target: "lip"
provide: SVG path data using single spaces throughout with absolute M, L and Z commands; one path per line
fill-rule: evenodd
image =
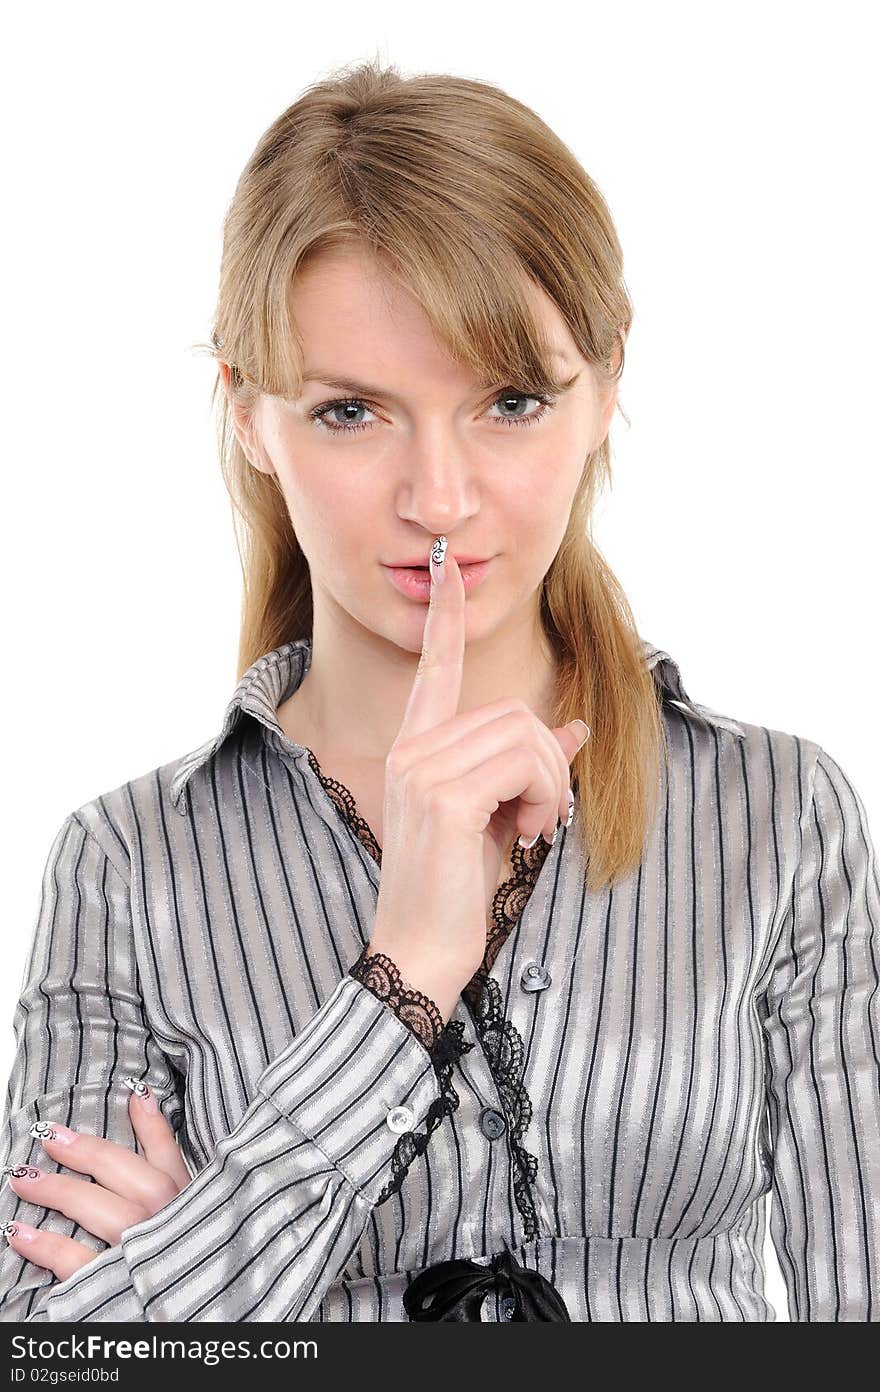
M 391 566 L 382 566 L 391 584 L 406 596 L 427 604 L 430 600 L 431 578 L 427 569 L 418 570 L 411 567 Z M 466 596 L 483 581 L 494 558 L 490 558 L 471 564 L 459 562 L 465 592 Z
M 427 563 L 423 556 L 402 559 L 395 563 L 387 563 L 392 569 L 407 569 L 425 567 Z M 453 552 L 459 565 L 463 566 L 481 563 L 486 560 L 491 559 L 468 555 L 460 556 Z

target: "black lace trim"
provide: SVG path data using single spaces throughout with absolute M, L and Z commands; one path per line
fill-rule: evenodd
M 462 993 L 474 1021 L 508 1120 L 508 1133 L 514 1164 L 514 1197 L 523 1220 L 526 1240 L 538 1236 L 539 1228 L 532 1188 L 537 1176 L 538 1161 L 521 1143 L 532 1117 L 532 1105 L 523 1081 L 525 1054 L 523 1041 L 512 1022 L 504 1017 L 499 983 L 489 974 L 499 950 L 523 913 L 551 844 L 540 837 L 533 847 L 526 849 L 515 843 L 510 854 L 514 874 L 500 886 L 493 900 L 493 924 L 488 933 L 483 962 Z
M 488 926 L 486 946 L 482 964 L 472 979 L 476 990 L 480 988 L 484 976 L 488 976 L 500 950 L 512 930 L 516 927 L 530 898 L 544 862 L 552 846 L 541 835 L 533 847 L 526 849 L 515 842 L 510 852 L 512 873 L 496 890 L 492 907 L 492 924 Z
M 369 952 L 369 944 L 365 944 L 355 963 L 349 968 L 349 975 L 360 981 L 375 995 L 389 1006 L 417 1037 L 430 1054 L 444 1030 L 443 1017 L 437 1005 L 432 999 L 404 980 L 395 962 L 383 952 Z
M 552 843 L 540 836 L 534 846 L 528 849 L 515 842 L 511 852 L 512 875 L 500 885 L 493 899 L 492 920 L 481 965 L 461 993 L 473 1020 L 506 1113 L 511 1151 L 514 1162 L 514 1197 L 523 1220 L 527 1242 L 540 1234 L 532 1187 L 537 1177 L 538 1161 L 521 1143 L 532 1117 L 532 1105 L 523 1081 L 525 1054 L 523 1041 L 512 1022 L 504 1017 L 499 983 L 489 974 L 501 948 L 522 915 Z M 393 996 L 405 1006 L 401 1017 L 427 1046 L 441 1082 L 441 1096 L 431 1104 L 423 1133 L 404 1133 L 396 1145 L 392 1162 L 392 1178 L 379 1197 L 379 1204 L 400 1188 L 412 1160 L 426 1150 L 429 1137 L 443 1118 L 456 1110 L 460 1101 L 450 1078 L 457 1058 L 475 1046 L 463 1040 L 464 1022 L 450 1021 L 436 1033 L 436 1020 L 443 1017 L 429 997 L 402 982 L 399 971 L 383 953 L 367 959 L 367 944 L 350 971 L 394 1007 Z M 324 775 L 312 750 L 308 750 L 309 763 L 361 843 L 381 867 L 382 852 L 367 822 L 357 812 L 355 800 L 343 783 Z M 426 1043 L 432 1021 L 435 1032 L 434 1043 Z M 368 963 L 383 958 L 382 971 L 378 962 L 370 972 Z
M 428 1051 L 439 1080 L 440 1094 L 429 1106 L 422 1132 L 403 1132 L 396 1144 L 391 1158 L 392 1176 L 377 1198 L 376 1205 L 382 1204 L 399 1190 L 413 1160 L 426 1150 L 430 1136 L 443 1119 L 459 1107 L 459 1098 L 451 1080 L 453 1068 L 461 1055 L 474 1047 L 474 1042 L 464 1040 L 464 1022 L 450 1021 L 444 1025 L 441 1011 L 431 999 L 404 981 L 395 963 L 385 953 L 370 953 L 366 943 L 348 974 L 358 980 L 389 1006 L 420 1040 Z
M 514 1197 L 523 1220 L 526 1241 L 538 1236 L 539 1228 L 532 1188 L 537 1177 L 538 1161 L 522 1144 L 522 1139 L 531 1122 L 532 1105 L 523 1082 L 525 1051 L 522 1039 L 513 1023 L 503 1015 L 500 984 L 490 975 L 481 971 L 467 985 L 465 998 L 470 1009 L 508 1120 L 508 1136 L 514 1163 Z
M 308 761 L 325 789 L 360 841 L 381 867 L 382 851 L 371 829 L 365 819 L 358 814 L 354 797 L 348 789 L 339 781 L 323 774 L 317 759 L 312 750 L 307 748 Z
M 440 1085 L 440 1095 L 429 1106 L 424 1125 L 424 1130 L 419 1132 L 406 1132 L 399 1137 L 392 1155 L 392 1176 L 377 1198 L 376 1205 L 382 1204 L 399 1190 L 414 1159 L 426 1150 L 430 1137 L 442 1120 L 459 1107 L 459 1097 L 451 1081 L 453 1067 L 461 1055 L 474 1047 L 473 1041 L 464 1041 L 464 1021 L 456 1020 L 446 1024 L 432 1052 L 432 1060 L 437 1071 Z

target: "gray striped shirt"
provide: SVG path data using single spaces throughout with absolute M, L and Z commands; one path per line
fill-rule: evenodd
M 635 873 L 609 891 L 587 894 L 579 842 L 565 827 L 536 864 L 476 1007 L 461 997 L 454 1013 L 468 1047 L 453 1063 L 452 1104 L 389 1194 L 403 1136 L 422 1135 L 444 1089 L 432 1055 L 393 1010 L 347 971 L 371 935 L 380 871 L 354 807 L 319 769 L 311 751 L 283 736 L 275 710 L 309 670 L 311 643 L 299 639 L 261 657 L 240 679 L 216 736 L 195 750 L 81 806 L 64 820 L 51 847 L 15 1020 L 16 1046 L 2 1129 L 3 1163 L 57 1168 L 29 1132 L 35 1120 L 57 1121 L 136 1149 L 123 1074 L 153 1087 L 194 1178 L 164 1208 L 108 1246 L 57 1211 L 26 1203 L 4 1184 L 0 1222 L 18 1218 L 87 1243 L 97 1256 L 64 1282 L 0 1244 L 0 1319 L 15 1321 L 406 1321 L 403 1291 L 424 1267 L 458 1257 L 484 1263 L 505 1250 L 555 1285 L 574 1321 L 772 1321 L 762 1270 L 766 1199 L 792 1320 L 880 1320 L 880 950 L 877 939 L 880 887 L 864 806 L 849 778 L 825 749 L 805 738 L 737 721 L 690 701 L 673 658 L 644 640 L 645 656 L 663 696 L 671 763 L 645 857 Z M 495 1293 L 481 1311 L 488 1322 L 508 1317 Z

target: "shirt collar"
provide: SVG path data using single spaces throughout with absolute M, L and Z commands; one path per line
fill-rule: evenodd
M 184 793 L 190 777 L 213 756 L 234 730 L 243 716 L 248 714 L 268 728 L 284 736 L 276 715 L 278 706 L 303 681 L 311 662 L 311 639 L 303 638 L 285 644 L 257 659 L 241 677 L 226 708 L 220 730 L 216 735 L 183 757 L 176 765 L 170 788 L 171 803 L 184 816 L 188 809 Z M 678 664 L 668 653 L 643 638 L 642 646 L 646 664 L 666 700 L 713 726 L 745 738 L 745 730 L 739 722 L 691 700 L 684 688 Z

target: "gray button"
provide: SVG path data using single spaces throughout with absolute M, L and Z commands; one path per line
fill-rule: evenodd
M 515 1298 L 512 1296 L 506 1296 L 501 1299 L 500 1306 L 501 1319 L 507 1321 L 512 1320 L 516 1306 Z
M 386 1117 L 386 1124 L 393 1133 L 404 1133 L 412 1130 L 414 1119 L 413 1111 L 405 1106 L 398 1106 L 389 1110 Z
M 551 983 L 552 978 L 544 965 L 535 961 L 526 964 L 521 974 L 521 988 L 527 992 L 536 992 L 546 989 Z
M 482 1131 L 489 1139 L 495 1140 L 506 1131 L 507 1123 L 502 1113 L 493 1107 L 484 1107 L 480 1113 L 479 1120 Z

